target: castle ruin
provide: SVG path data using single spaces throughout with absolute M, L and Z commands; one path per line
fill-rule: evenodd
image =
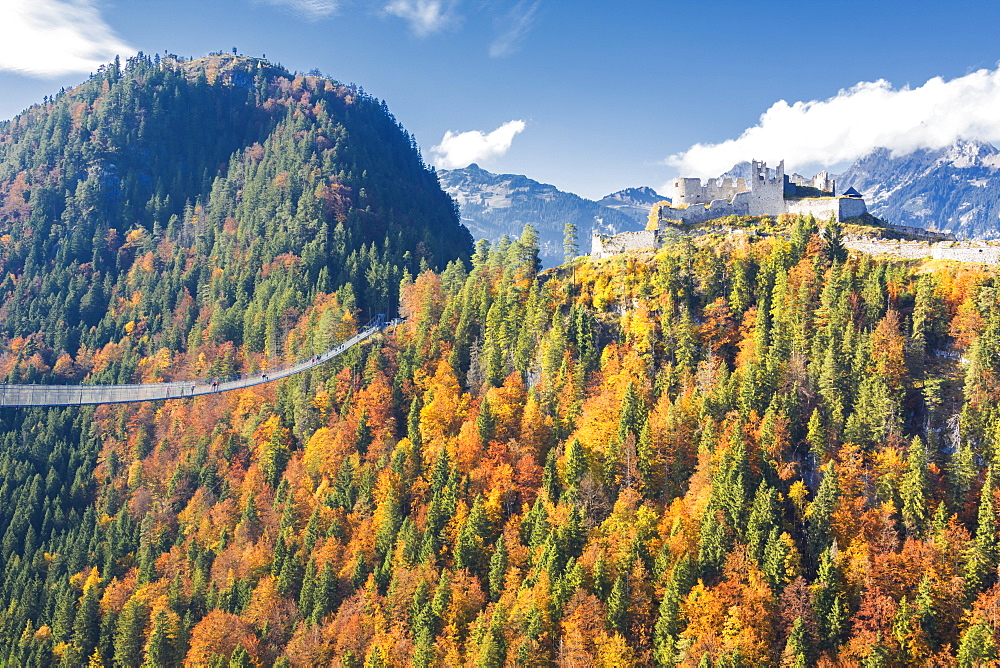
M 653 204 L 646 230 L 639 232 L 628 232 L 610 237 L 594 235 L 592 256 L 605 257 L 629 250 L 658 247 L 661 232 L 682 224 L 696 224 L 729 216 L 777 216 L 784 213 L 812 216 L 819 220 L 843 220 L 867 214 L 867 206 L 862 196 L 852 189 L 838 196 L 835 182 L 825 170 L 809 180 L 799 174 L 785 175 L 783 160 L 775 169 L 768 168 L 766 163 L 753 160 L 749 177 L 710 179 L 704 182 L 698 178 L 679 178 L 674 180 L 671 201 Z
M 651 216 L 649 229 L 658 229 L 661 223 L 699 223 L 729 215 L 750 216 L 776 216 L 783 213 L 810 214 L 819 219 L 835 218 L 839 221 L 868 213 L 863 199 L 853 192 L 839 196 L 835 194 L 835 183 L 825 171 L 808 180 L 798 174 L 790 175 L 785 174 L 783 161 L 774 169 L 767 168 L 766 163 L 753 160 L 749 178 L 729 178 L 711 179 L 703 183 L 699 178 L 678 178 L 673 181 L 672 202 L 658 205 L 656 219 Z M 799 194 L 800 189 L 804 191 L 804 197 Z

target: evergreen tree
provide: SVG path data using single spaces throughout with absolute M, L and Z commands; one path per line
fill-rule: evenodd
M 997 520 L 993 500 L 993 492 L 995 481 L 992 468 L 988 468 L 980 497 L 976 534 L 968 551 L 965 576 L 968 593 L 974 594 L 986 586 L 996 568 L 998 556 Z
M 659 606 L 658 617 L 654 627 L 654 657 L 657 666 L 674 666 L 677 653 L 677 645 L 681 628 L 681 604 L 691 587 L 693 578 L 693 574 L 688 557 L 684 556 L 679 560 L 672 571 L 664 592 L 664 596 Z
M 502 536 L 497 541 L 493 554 L 490 559 L 488 579 L 489 591 L 491 600 L 496 601 L 498 600 L 503 589 L 506 572 L 508 564 L 507 548 Z
M 926 527 L 929 516 L 927 505 L 927 457 L 924 445 L 919 436 L 915 436 L 911 442 L 907 457 L 907 469 L 900 486 L 900 495 L 902 503 L 901 511 L 904 523 L 908 533 L 915 536 L 921 536 Z
M 827 449 L 827 436 L 818 407 L 816 408 L 810 417 L 807 427 L 807 434 L 806 439 L 810 446 L 810 452 L 817 468 L 824 462 Z
M 838 570 L 830 556 L 830 550 L 821 553 L 817 570 L 816 587 L 812 602 L 814 613 L 819 629 L 819 641 L 822 649 L 833 650 L 837 649 L 846 630 L 850 613 Z
M 607 613 L 608 623 L 611 628 L 621 633 L 626 633 L 628 625 L 628 618 L 629 598 L 628 585 L 625 579 L 620 574 L 615 580 L 607 600 Z
M 805 627 L 802 617 L 800 616 L 795 619 L 790 632 L 781 657 L 781 664 L 782 668 L 805 668 L 810 665 L 809 656 L 807 646 L 807 639 Z
M 467 568 L 478 573 L 484 571 L 484 554 L 483 550 L 489 527 L 482 498 L 477 496 L 457 538 L 454 555 L 456 568 Z
M 1000 654 L 993 636 L 993 632 L 988 624 L 979 622 L 970 626 L 963 634 L 959 645 L 957 657 L 958 665 L 962 668 L 973 668 L 986 665 L 1000 658 Z
M 144 668 L 151 668 L 168 665 L 172 662 L 173 650 L 171 642 L 170 631 L 166 611 L 162 609 L 155 616 L 145 649 L 145 660 L 143 664 Z
M 831 536 L 830 520 L 839 494 L 839 486 L 835 464 L 832 461 L 825 466 L 824 474 L 815 498 L 808 508 L 807 542 L 810 554 L 813 558 L 815 563 L 819 563 L 820 555 L 829 548 Z
M 84 593 L 80 598 L 79 606 L 73 623 L 73 644 L 78 650 L 80 656 L 89 656 L 95 651 L 99 638 L 99 631 L 100 623 L 99 608 L 101 591 L 93 574 L 86 584 Z
M 125 604 L 119 617 L 114 639 L 114 655 L 113 659 L 116 665 L 125 666 L 138 666 L 141 662 L 145 631 L 148 615 L 147 605 L 134 596 Z
M 571 222 L 567 222 L 564 227 L 563 235 L 564 239 L 563 243 L 564 257 L 564 262 L 568 264 L 574 260 L 578 253 L 578 233 L 577 226 Z

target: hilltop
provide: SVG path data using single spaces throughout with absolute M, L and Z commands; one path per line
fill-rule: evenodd
M 144 332 L 143 355 L 160 347 L 186 349 L 188 331 L 172 331 L 174 321 L 211 330 L 210 339 L 280 355 L 283 324 L 303 311 L 301 300 L 320 292 L 340 292 L 341 302 L 374 314 L 395 305 L 400 280 L 426 266 L 442 268 L 452 259 L 469 257 L 472 242 L 433 173 L 425 167 L 411 140 L 381 102 L 329 79 L 291 74 L 260 59 L 218 56 L 188 62 L 139 56 L 122 65 L 114 62 L 84 84 L 60 94 L 0 125 L 0 223 L 8 239 L 0 263 L 7 280 L 0 287 L 5 305 L 0 328 L 11 336 L 36 336 L 57 355 L 119 341 L 128 322 Z M 285 315 L 262 320 L 270 308 Z M 43 310 L 34 305 L 47 302 L 55 306 Z

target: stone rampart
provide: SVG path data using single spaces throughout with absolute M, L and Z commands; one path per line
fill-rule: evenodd
M 846 239 L 844 243 L 845 247 L 872 255 L 889 255 L 906 259 L 932 258 L 932 259 L 995 265 L 1000 265 L 1000 246 L 987 244 L 969 244 L 953 245 L 949 243 L 931 243 L 912 241 L 908 242 L 884 241 L 865 239 Z
M 804 216 L 810 214 L 818 220 L 827 220 L 834 216 L 839 222 L 849 218 L 863 215 L 868 212 L 864 199 L 853 197 L 817 197 L 815 198 L 806 198 L 795 200 L 786 200 L 787 212 Z
M 836 217 L 838 221 L 841 220 L 839 198 L 828 197 L 826 198 L 805 198 L 797 200 L 786 200 L 787 212 L 804 216 L 812 215 L 817 221 L 827 221 L 832 217 Z
M 591 256 L 598 259 L 604 258 L 630 251 L 657 249 L 660 244 L 657 232 L 652 230 L 643 230 L 639 231 L 626 232 L 611 236 L 594 234 L 592 238 L 592 247 Z
M 940 232 L 921 228 L 891 224 L 887 224 L 887 228 L 893 231 L 920 238 L 938 241 L 952 241 L 956 240 L 955 234 Z

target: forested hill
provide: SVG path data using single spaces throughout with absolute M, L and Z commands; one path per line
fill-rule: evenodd
M 433 173 L 424 166 L 412 140 L 381 103 L 351 86 L 314 76 L 293 75 L 262 60 L 222 55 L 188 62 L 139 56 L 104 68 L 84 84 L 46 100 L 0 126 L 0 301 L 0 330 L 11 337 L 35 337 L 38 344 L 74 356 L 81 347 L 92 350 L 139 328 L 134 340 L 144 354 L 158 349 L 185 350 L 192 326 L 205 329 L 211 339 L 274 355 L 281 330 L 316 293 L 340 292 L 340 301 L 370 313 L 394 307 L 401 278 L 470 254 L 471 239 Z
M 539 274 L 539 241 L 531 227 L 521 238 L 471 246 L 449 201 L 385 107 L 359 92 L 315 77 L 293 77 L 260 61 L 218 57 L 190 64 L 137 58 L 4 124 L 0 376 L 63 382 L 143 381 L 223 375 L 322 350 L 370 309 L 398 298 L 407 323 L 293 378 L 223 394 L 142 404 L 0 411 L 0 662 L 5 666 L 417 666 L 992 666 L 1000 655 L 1000 284 L 992 267 L 847 255 L 839 226 L 791 216 L 737 221 L 741 233 L 671 237 L 657 253 L 586 259 Z M 162 123 L 185 138 L 175 152 Z
M 812 219 L 785 217 L 736 234 L 672 238 L 654 255 L 624 255 L 538 274 L 537 237 L 477 247 L 470 261 L 404 278 L 400 287 L 405 326 L 293 380 L 222 395 L 152 404 L 0 413 L 0 656 L 6 665 L 177 666 L 806 666 L 989 665 L 1000 653 L 1000 521 L 995 467 L 1000 459 L 1000 321 L 996 274 L 989 267 L 846 255 L 835 224 L 822 235 Z M 286 346 L 308 345 L 346 314 L 336 295 L 318 295 L 287 332 Z M 183 372 L 223 358 L 226 348 L 203 342 L 188 355 L 162 352 L 137 364 L 149 376 Z M 96 370 L 121 353 L 108 346 L 91 357 Z M 204 335 L 204 325 L 191 324 L 188 343 Z
M 322 352 L 370 314 L 395 310 L 401 283 L 422 272 L 469 259 L 472 239 L 409 136 L 381 103 L 356 88 L 315 76 L 293 75 L 263 60 L 222 56 L 190 61 L 140 56 L 108 65 L 80 86 L 59 93 L 0 125 L 0 380 L 7 382 L 124 383 L 227 376 Z M 355 352 L 285 384 L 241 392 L 235 414 L 219 396 L 177 405 L 193 412 L 160 419 L 159 406 L 0 410 L 0 663 L 13 666 L 178 665 L 186 653 L 186 636 L 210 610 L 236 609 L 215 599 L 179 609 L 177 595 L 199 597 L 217 555 L 232 533 L 214 545 L 185 539 L 175 520 L 192 498 L 220 512 L 243 495 L 236 471 L 263 455 L 267 480 L 245 479 L 261 501 L 239 506 L 266 519 L 273 514 L 270 494 L 291 455 L 311 436 L 327 415 L 313 400 L 333 375 L 361 353 Z M 159 559 L 173 550 L 183 550 L 201 573 L 198 584 L 182 575 L 170 595 L 153 584 L 174 568 Z M 145 592 L 131 604 L 112 593 L 124 577 Z

